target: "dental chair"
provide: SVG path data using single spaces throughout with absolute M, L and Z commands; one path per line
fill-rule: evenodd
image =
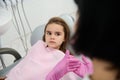
M 0 54 L 10 54 L 14 56 L 15 58 L 15 59 L 14 63 L 7 67 L 1 70 L 0 71 L 0 77 L 4 76 L 16 65 L 20 62 L 22 58 L 19 53 L 15 50 L 10 48 L 1 48 L 0 50 Z M 39 26 L 34 29 L 30 38 L 30 40 L 31 46 L 35 44 L 38 40 L 42 40 L 42 37 L 44 33 L 45 24 L 43 24 Z M 69 15 L 65 14 L 66 15 L 60 15 L 59 17 L 63 18 L 69 26 L 72 33 L 72 30 L 74 23 L 73 17 Z

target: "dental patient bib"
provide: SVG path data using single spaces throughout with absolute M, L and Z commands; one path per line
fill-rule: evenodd
M 56 49 L 54 49 L 47 47 L 46 43 L 40 40 L 37 43 L 32 46 L 27 54 L 13 69 L 7 74 L 7 78 L 4 80 L 45 80 L 46 75 L 50 72 L 57 63 L 63 58 L 65 54 L 61 51 Z M 60 80 L 75 80 L 70 78 L 72 76 L 68 74 L 69 75 L 67 75 Z

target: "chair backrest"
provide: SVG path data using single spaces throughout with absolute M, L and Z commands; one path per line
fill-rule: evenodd
M 66 22 L 69 27 L 71 35 L 72 37 L 73 33 L 74 21 L 74 20 L 73 16 L 72 16 L 68 14 L 63 14 L 58 17 L 60 17 Z
M 32 33 L 30 40 L 31 46 L 37 42 L 38 40 L 42 40 L 42 39 L 44 32 L 45 24 L 44 24 L 42 25 L 41 25 L 35 28 L 33 32 Z

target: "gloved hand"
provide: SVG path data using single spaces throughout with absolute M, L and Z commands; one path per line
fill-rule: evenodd
M 93 72 L 93 67 L 92 62 L 83 55 L 82 54 L 82 58 L 83 62 L 80 62 L 80 65 L 78 69 L 72 72 L 74 72 L 75 73 L 82 78 L 87 74 L 92 74 Z
M 79 60 L 75 58 L 71 55 L 70 54 L 68 50 L 66 50 L 66 53 L 63 59 L 55 66 L 51 72 L 47 75 L 46 80 L 58 80 L 63 77 L 66 73 L 72 71 L 72 72 L 76 70 L 78 67 L 79 69 L 79 64 L 80 66 L 79 61 Z

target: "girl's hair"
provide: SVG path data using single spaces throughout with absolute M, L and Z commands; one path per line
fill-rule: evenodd
M 70 36 L 70 30 L 68 26 L 64 20 L 62 18 L 58 17 L 54 17 L 50 19 L 46 25 L 44 30 L 43 41 L 45 41 L 45 35 L 46 29 L 48 25 L 53 23 L 63 26 L 64 34 L 65 34 L 64 38 L 65 40 L 61 45 L 59 50 L 63 51 L 64 53 L 66 50 L 67 44 L 69 40 Z
M 120 34 L 120 30 L 118 26 L 120 26 L 119 22 L 117 20 L 119 19 L 117 14 L 118 12 L 118 10 L 116 10 L 116 6 L 114 5 L 112 5 L 116 3 L 117 2 L 110 0 L 105 0 L 98 2 L 97 2 L 94 0 L 93 1 L 89 0 L 75 0 L 76 5 L 77 3 L 79 18 L 77 23 L 77 27 L 76 32 L 73 37 L 72 41 L 74 41 L 73 45 L 72 43 L 74 49 L 79 56 L 80 52 L 90 57 L 95 58 L 101 59 L 109 62 L 113 64 L 114 68 L 116 68 L 119 72 L 120 70 L 120 55 L 119 57 L 120 51 Z M 119 73 L 118 75 L 120 75 Z M 99 5 L 100 4 L 102 5 Z

